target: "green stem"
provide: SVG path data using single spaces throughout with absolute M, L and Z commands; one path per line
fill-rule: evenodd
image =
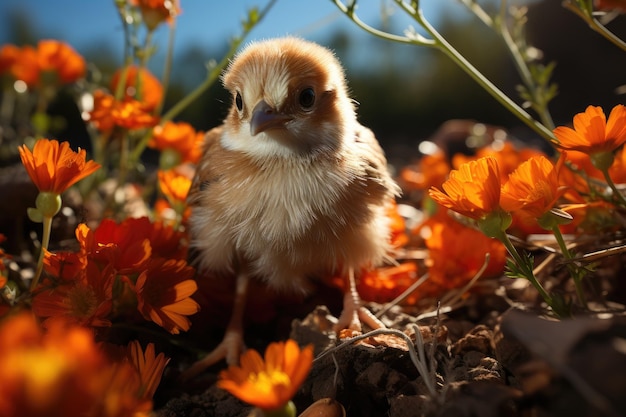
M 500 235 L 495 237 L 502 242 L 513 259 L 520 269 L 524 276 L 537 290 L 546 303 L 551 307 L 553 306 L 553 301 L 551 297 L 536 278 L 532 269 L 528 265 L 528 264 L 521 256 L 509 238 L 507 234 L 503 231 Z
M 250 32 L 263 18 L 269 11 L 277 0 L 273 0 L 260 12 L 257 20 L 249 24 L 244 25 L 244 29 L 241 35 L 233 40 L 228 51 L 219 63 L 212 68 L 203 83 L 178 102 L 161 117 L 161 124 L 173 119 L 211 87 L 218 78 L 246 37 Z M 148 131 L 142 138 L 135 148 L 131 155 L 131 161 L 137 161 L 145 149 L 150 138 L 152 132 Z
M 626 207 L 626 199 L 622 193 L 618 190 L 615 184 L 609 174 L 608 169 L 604 169 L 600 168 L 601 172 L 602 172 L 606 182 L 609 186 L 618 200 L 622 207 Z
M 274 410 L 261 410 L 261 414 L 266 417 L 296 417 L 296 409 L 295 405 L 291 400 L 282 407 L 278 409 Z
M 598 33 L 623 51 L 626 51 L 626 42 L 625 42 L 610 31 L 601 23 L 593 17 L 593 6 L 589 3 L 585 3 L 584 5 L 574 4 L 569 1 L 564 2 L 564 7 L 575 13 L 577 15 L 587 23 L 591 29 Z
M 554 136 L 551 130 L 550 130 L 536 120 L 520 106 L 512 100 L 480 72 L 443 37 L 425 18 L 422 13 L 421 9 L 407 9 L 409 6 L 400 0 L 396 0 L 405 10 L 410 11 L 413 17 L 433 38 L 436 42 L 435 46 L 443 52 L 473 79 L 486 91 L 509 111 L 517 117 L 529 127 L 551 144 L 554 143 Z
M 38 283 L 42 273 L 43 269 L 43 262 L 46 251 L 49 245 L 52 223 L 52 217 L 48 216 L 44 216 L 42 224 L 43 224 L 43 232 L 41 246 L 37 264 L 35 274 L 31 282 L 30 288 L 31 292 L 35 289 Z
M 337 7 L 362 29 L 380 38 L 397 42 L 416 45 L 433 47 L 439 49 L 481 86 L 486 91 L 508 110 L 552 145 L 555 140 L 552 131 L 536 120 L 527 112 L 499 89 L 455 49 L 436 30 L 424 17 L 417 1 L 411 2 L 413 6 L 402 0 L 395 0 L 396 4 L 408 14 L 433 37 L 428 39 L 414 32 L 404 36 L 394 35 L 374 28 L 361 21 L 355 13 L 356 0 L 348 7 L 339 0 L 333 0 Z
M 168 89 L 170 80 L 172 64 L 173 60 L 174 42 L 176 29 L 176 19 L 173 19 L 169 26 L 169 32 L 167 48 L 166 57 L 163 71 L 162 82 L 163 89 L 164 93 L 164 97 L 158 105 L 154 112 L 156 115 L 161 114 L 162 109 L 164 105 L 165 99 L 165 94 L 167 94 Z
M 587 306 L 586 299 L 582 286 L 582 280 L 585 274 L 585 270 L 579 267 L 573 263 L 568 263 L 567 266 L 572 277 L 574 281 L 576 291 L 579 301 L 582 306 Z M 573 257 L 566 244 L 564 240 L 561 232 L 557 224 L 552 227 L 552 231 L 559 246 L 562 253 L 566 259 L 571 260 Z

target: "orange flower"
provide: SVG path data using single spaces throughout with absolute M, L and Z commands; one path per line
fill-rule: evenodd
M 523 163 L 510 175 L 508 181 L 502 188 L 500 203 L 503 209 L 510 212 L 521 212 L 524 217 L 539 218 L 554 207 L 557 201 L 565 193 L 565 188 L 561 187 L 559 181 L 559 173 L 565 158 L 560 159 L 555 167 L 545 156 L 534 157 Z
M 82 56 L 77 53 L 73 48 L 66 43 L 54 40 L 43 40 L 38 43 L 37 50 L 37 61 L 40 72 L 54 72 L 58 80 L 64 83 L 71 83 L 83 77 L 86 70 L 86 63 Z
M 563 149 L 568 150 L 575 150 L 591 154 L 607 152 L 612 152 L 626 142 L 626 107 L 622 105 L 616 105 L 612 110 L 607 121 L 606 117 L 601 107 L 588 106 L 585 112 L 575 115 L 573 121 L 574 129 L 564 126 L 560 126 L 554 129 L 554 134 L 559 141 L 558 146 Z
M 85 326 L 96 327 L 107 327 L 111 325 L 110 316 L 112 305 L 112 293 L 115 274 L 113 268 L 109 265 L 103 268 L 92 262 L 88 262 L 86 266 L 74 280 L 61 282 L 61 285 L 55 286 L 45 280 L 41 285 L 41 290 L 37 292 L 33 300 L 33 311 L 38 317 L 45 318 L 44 324 L 48 325 L 52 321 L 62 317 L 69 321 Z M 54 277 L 56 282 L 60 277 Z
M 532 148 L 523 148 L 519 149 L 513 145 L 510 141 L 496 141 L 487 146 L 481 148 L 477 150 L 475 157 L 470 157 L 460 154 L 453 155 L 453 166 L 456 167 L 463 163 L 483 157 L 490 156 L 494 157 L 497 161 L 502 184 L 507 180 L 509 175 L 522 163 L 535 156 L 546 156 L 544 153 Z
M 390 204 L 386 207 L 387 216 L 390 221 L 390 229 L 391 233 L 390 240 L 392 247 L 397 248 L 405 246 L 408 242 L 409 238 L 406 232 L 406 228 L 405 221 L 398 211 L 398 206 L 395 200 L 392 200 Z
M 151 320 L 173 334 L 178 334 L 181 330 L 186 331 L 190 328 L 190 321 L 187 316 L 192 315 L 199 311 L 199 305 L 190 297 L 197 289 L 197 285 L 193 278 L 195 271 L 185 261 L 167 260 L 160 258 L 155 258 L 149 263 L 148 268 L 141 273 L 137 279 L 135 288 L 138 300 L 138 309 L 147 320 Z
M 4 417 L 24 417 L 53 416 L 76 417 L 82 416 L 105 417 L 147 416 L 151 408 L 151 402 L 137 396 L 139 384 L 139 375 L 129 363 L 112 363 L 97 346 L 90 331 L 80 327 L 69 325 L 61 320 L 55 320 L 44 334 L 30 313 L 22 313 L 6 320 L 0 327 L 0 414 Z
M 146 69 L 132 65 L 118 70 L 114 74 L 111 81 L 111 91 L 116 92 L 119 84 L 121 76 L 125 73 L 124 88 L 125 93 L 122 101 L 134 100 L 141 103 L 141 107 L 145 112 L 150 113 L 154 111 L 159 105 L 163 98 L 163 88 L 159 80 Z
M 429 190 L 429 195 L 438 203 L 465 216 L 478 220 L 499 209 L 500 191 L 500 179 L 497 161 L 492 157 L 485 157 L 461 165 L 458 170 L 451 170 L 449 179 L 442 184 L 443 192 L 433 186 Z
M 604 180 L 605 178 L 601 171 L 594 166 L 589 155 L 583 152 L 571 151 L 566 152 L 566 160 L 571 163 L 572 167 L 577 170 L 582 170 L 588 176 L 595 179 Z M 613 164 L 610 167 L 608 171 L 610 177 L 616 184 L 626 183 L 626 153 L 623 146 L 616 151 Z M 581 191 L 585 192 L 589 192 L 588 187 L 583 178 L 577 178 L 579 179 L 575 182 L 580 184 Z
M 73 82 L 84 76 L 86 69 L 86 64 L 82 56 L 77 53 L 66 43 L 54 40 L 41 40 L 36 48 L 26 46 L 21 48 L 11 45 L 5 45 L 0 52 L 0 73 L 7 70 L 17 79 L 24 81 L 31 88 L 37 87 L 42 82 L 46 84 L 69 83 Z
M 483 277 L 489 277 L 498 276 L 503 272 L 506 260 L 506 250 L 503 244 L 498 240 L 489 238 L 482 233 L 474 229 L 463 225 L 444 213 L 434 218 L 429 219 L 426 224 L 421 226 L 421 232 L 429 252 L 428 264 L 430 278 L 418 290 L 420 296 L 428 295 L 437 297 L 454 288 L 460 288 L 471 280 L 480 269 L 485 261 L 485 254 L 490 253 L 490 261 Z
M 39 82 L 40 74 L 37 61 L 37 52 L 35 48 L 31 46 L 25 46 L 20 49 L 16 60 L 11 67 L 11 72 L 15 79 L 23 81 L 31 88 L 35 88 Z
M 33 182 L 41 192 L 49 192 L 60 194 L 77 182 L 99 169 L 100 165 L 93 161 L 86 161 L 86 153 L 84 149 L 75 152 L 70 149 L 68 141 L 60 144 L 57 140 L 40 139 L 35 144 L 32 152 L 24 145 L 20 146 L 19 150 L 22 162 Z
M 144 107 L 142 103 L 136 100 L 130 99 L 123 101 L 116 101 L 112 95 L 105 93 L 100 90 L 94 91 L 94 108 L 89 114 L 89 119 L 97 129 L 104 132 L 108 132 L 117 126 L 130 130 L 147 128 L 155 126 L 158 122 L 158 118 L 154 116 Z
M 285 406 L 289 402 L 306 378 L 312 365 L 313 353 L 313 346 L 308 346 L 301 350 L 295 341 L 290 339 L 285 342 L 271 343 L 267 348 L 265 354 L 265 360 L 253 349 L 247 350 L 241 357 L 241 366 L 231 366 L 220 373 L 220 378 L 217 383 L 218 387 L 226 390 L 241 400 L 264 410 L 275 410 Z
M 180 12 L 179 0 L 131 0 L 132 4 L 140 8 L 145 23 L 149 30 L 153 30 L 163 21 L 171 22 Z
M 363 272 L 359 277 L 357 284 L 357 291 L 363 300 L 381 303 L 386 303 L 391 301 L 400 295 L 417 280 L 417 264 L 413 262 L 405 262 L 396 266 L 382 267 L 372 270 Z M 404 302 L 409 305 L 415 303 L 415 297 L 408 297 Z
M 139 391 L 139 397 L 148 400 L 152 399 L 160 382 L 164 370 L 169 360 L 163 353 L 155 356 L 155 347 L 153 343 L 147 344 L 145 352 L 138 341 L 133 341 L 128 346 L 127 351 L 127 355 L 131 364 L 137 370 L 141 384 Z
M 153 131 L 153 135 L 148 143 L 148 146 L 163 152 L 173 152 L 175 155 L 167 167 L 186 162 L 197 163 L 201 154 L 204 137 L 204 132 L 197 132 L 190 124 L 183 122 L 176 123 L 167 121 L 164 125 L 155 127 Z
M 168 171 L 158 170 L 159 187 L 172 206 L 176 207 L 178 205 L 184 204 L 186 201 L 187 195 L 191 186 L 191 179 L 184 175 L 179 174 L 174 170 L 166 170 Z
M 20 52 L 20 48 L 14 45 L 10 44 L 5 44 L 0 49 L 0 74 L 6 73 L 11 71 L 16 62 L 18 61 Z
M 403 180 L 405 187 L 411 189 L 426 190 L 432 187 L 440 187 L 446 179 L 450 170 L 450 166 L 444 152 L 438 152 L 432 155 L 426 155 L 420 159 L 419 163 L 414 167 L 409 166 L 403 169 L 400 174 L 400 178 Z

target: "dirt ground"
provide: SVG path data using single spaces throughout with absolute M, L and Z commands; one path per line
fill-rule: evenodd
M 331 297 L 335 302 L 330 309 L 324 305 L 312 306 L 319 299 L 315 297 L 291 310 L 292 304 L 276 308 L 276 316 L 264 325 L 249 328 L 246 337 L 260 352 L 271 338 L 292 337 L 302 345 L 313 344 L 317 358 L 307 379 L 293 400 L 300 412 L 319 399 L 330 398 L 340 403 L 348 416 L 582 416 L 626 416 L 626 324 L 619 292 L 624 285 L 615 281 L 610 294 L 614 299 L 569 319 L 559 321 L 549 317 L 540 306 L 529 302 L 533 291 L 506 277 L 481 285 L 454 308 L 428 311 L 415 307 L 393 307 L 380 318 L 390 331 L 363 338 L 340 337 L 331 330 L 339 298 Z M 157 394 L 157 416 L 162 417 L 247 416 L 253 409 L 215 386 L 218 372 L 226 365 L 220 363 L 184 387 L 179 385 L 172 374 Z M 411 357 L 406 339 L 393 331 L 406 334 L 419 360 L 421 350 L 424 356 L 422 374 Z M 312 309 L 300 319 L 289 316 L 288 312 L 298 310 L 301 315 L 308 308 Z M 425 343 L 417 343 L 415 337 L 416 323 Z M 376 314 L 383 306 L 371 303 L 367 307 Z M 625 260 L 617 256 L 612 265 L 619 266 Z

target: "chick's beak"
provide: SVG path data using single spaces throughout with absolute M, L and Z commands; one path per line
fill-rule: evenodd
M 272 107 L 263 100 L 262 100 L 253 108 L 250 124 L 250 132 L 253 137 L 260 133 L 270 129 L 279 128 L 283 128 L 286 122 L 292 119 L 284 114 L 279 113 Z

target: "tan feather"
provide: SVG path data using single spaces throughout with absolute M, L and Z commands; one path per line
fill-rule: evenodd
M 385 206 L 399 191 L 387 171 L 384 154 L 372 132 L 357 122 L 353 105 L 348 95 L 341 66 L 331 52 L 321 46 L 295 38 L 286 38 L 249 45 L 233 62 L 223 77 L 224 86 L 233 93 L 233 105 L 223 125 L 207 133 L 203 154 L 190 192 L 192 245 L 198 253 L 198 263 L 201 269 L 232 271 L 236 262 L 243 261 L 252 273 L 277 288 L 304 289 L 307 278 L 381 263 L 389 250 L 388 239 L 389 235 Z M 252 111 L 262 99 L 285 124 L 251 136 Z M 315 103 L 311 109 L 299 105 L 299 96 L 306 87 L 315 90 Z M 238 108 L 238 94 L 242 105 Z

